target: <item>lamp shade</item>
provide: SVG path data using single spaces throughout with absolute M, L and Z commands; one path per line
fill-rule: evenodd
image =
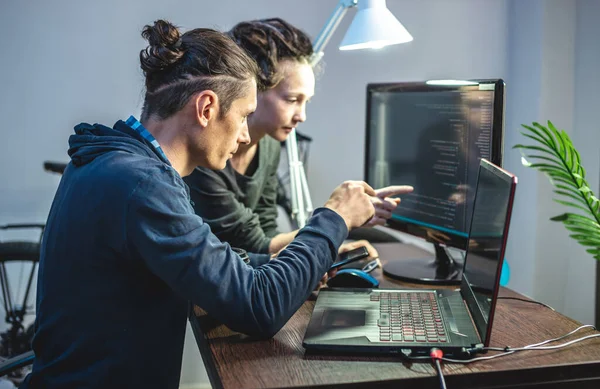
M 350 26 L 347 31 L 339 48 L 341 50 L 355 50 L 369 48 L 381 48 L 385 46 L 413 41 L 413 37 L 387 8 L 386 4 L 386 0 L 360 0 L 358 3 L 358 10 Z

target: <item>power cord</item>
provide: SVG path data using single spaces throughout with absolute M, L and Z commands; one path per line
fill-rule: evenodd
M 435 368 L 440 380 L 440 389 L 447 389 L 441 363 L 443 361 L 452 363 L 465 364 L 485 360 L 489 360 L 509 355 L 519 351 L 545 350 L 558 349 L 563 348 L 576 343 L 593 338 L 600 337 L 600 334 L 595 334 L 582 337 L 559 345 L 551 346 L 542 346 L 549 343 L 561 340 L 583 329 L 588 328 L 596 330 L 596 327 L 592 325 L 583 325 L 568 333 L 559 337 L 547 340 L 537 343 L 521 347 L 514 348 L 507 345 L 505 348 L 493 347 L 480 347 L 479 345 L 471 349 L 465 349 L 465 351 L 471 353 L 479 351 L 504 351 L 498 354 L 489 356 L 460 360 L 444 358 L 442 350 L 435 348 L 431 348 L 429 357 L 424 356 L 414 357 L 406 356 L 411 360 L 425 360 L 430 359 L 433 361 Z
M 512 300 L 516 300 L 528 303 L 536 304 L 541 305 L 552 310 L 553 311 L 555 311 L 556 310 L 552 307 L 542 302 L 531 300 L 526 299 L 517 297 L 498 297 L 498 299 Z
M 434 363 L 434 365 L 438 374 L 440 382 L 440 388 L 443 389 L 447 389 L 442 369 L 440 361 L 441 361 L 443 357 L 443 353 L 442 350 L 436 348 L 432 348 L 430 351 L 430 356 Z
M 585 328 L 597 329 L 591 325 L 583 325 L 568 333 L 560 337 L 551 339 L 538 343 L 516 348 L 508 346 L 504 348 L 492 347 L 487 347 L 480 349 L 487 351 L 502 351 L 504 352 L 494 355 L 463 360 L 459 360 L 446 358 L 442 358 L 443 361 L 454 363 L 466 364 L 478 361 L 494 359 L 512 354 L 518 351 L 543 350 L 559 349 L 579 342 L 593 338 L 600 337 L 600 334 L 595 334 L 586 336 L 555 346 L 547 346 L 541 347 L 542 345 L 561 340 Z

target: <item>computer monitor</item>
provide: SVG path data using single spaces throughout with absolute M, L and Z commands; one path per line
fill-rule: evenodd
M 480 159 L 484 158 L 502 167 L 503 143 L 504 83 L 501 79 L 447 83 L 421 82 L 380 83 L 367 85 L 367 110 L 365 166 L 365 181 L 375 188 L 404 184 L 414 186 L 414 193 L 401 196 L 401 203 L 388 222 L 388 227 L 425 239 L 433 244 L 435 255 L 431 257 L 395 260 L 390 257 L 383 269 L 385 275 L 407 281 L 446 284 L 460 283 L 462 267 L 446 251 L 447 246 L 466 250 Z

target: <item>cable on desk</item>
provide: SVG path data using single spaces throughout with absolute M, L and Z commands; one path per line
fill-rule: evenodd
M 516 297 L 498 297 L 498 299 L 515 300 L 521 301 L 529 303 L 541 305 L 552 310 L 553 311 L 555 311 L 556 310 L 552 307 L 542 302 L 536 301 L 537 300 L 532 300 Z
M 432 348 L 430 351 L 430 356 L 433 362 L 439 377 L 441 389 L 447 389 L 440 361 L 443 357 L 443 353 L 442 350 L 436 348 Z
M 537 343 L 521 347 L 515 348 L 508 346 L 504 348 L 492 347 L 477 347 L 477 350 L 498 351 L 504 351 L 498 354 L 489 356 L 460 360 L 444 358 L 441 350 L 434 348 L 430 349 L 430 357 L 424 356 L 415 357 L 405 356 L 410 360 L 426 360 L 430 359 L 434 361 L 435 367 L 440 380 L 440 388 L 447 389 L 440 361 L 463 364 L 468 364 L 474 362 L 493 359 L 513 354 L 519 351 L 545 350 L 558 349 L 589 339 L 600 337 L 600 333 L 586 336 L 561 344 L 553 346 L 542 346 L 549 343 L 561 340 L 585 328 L 590 328 L 596 331 L 596 327 L 592 325 L 583 325 L 568 333 L 559 337 L 550 339 Z
M 549 343 L 561 340 L 581 330 L 586 328 L 590 328 L 596 330 L 595 326 L 591 325 L 583 325 L 566 334 L 559 337 L 550 339 L 534 344 L 522 347 L 527 348 L 538 347 L 543 345 Z M 486 350 L 499 351 L 507 351 L 506 348 L 496 348 L 489 347 L 484 349 Z
M 508 346 L 504 348 L 491 347 L 483 348 L 483 350 L 494 351 L 505 351 L 501 353 L 494 355 L 463 360 L 458 360 L 446 358 L 442 358 L 443 361 L 454 363 L 459 363 L 466 364 L 478 361 L 487 360 L 509 355 L 519 351 L 542 350 L 558 349 L 592 338 L 600 337 L 600 334 L 594 334 L 575 339 L 566 343 L 554 346 L 547 346 L 541 347 L 542 345 L 563 339 L 585 328 L 597 329 L 591 325 L 584 325 L 560 337 L 551 339 L 538 343 L 517 348 L 513 348 Z

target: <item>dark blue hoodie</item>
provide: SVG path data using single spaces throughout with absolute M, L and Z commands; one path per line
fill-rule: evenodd
M 226 244 L 219 241 L 192 208 L 187 187 L 180 176 L 149 142 L 120 120 L 112 129 L 101 125 L 79 124 L 69 141 L 71 161 L 64 173 L 51 208 L 43 241 L 38 280 L 36 331 L 33 343 L 35 359 L 32 372 L 21 388 L 168 388 L 177 389 L 179 382 L 188 300 L 192 302 L 232 329 L 259 338 L 272 337 L 305 301 L 333 260 L 347 232 L 343 218 L 329 209 L 319 209 L 290 245 L 276 259 L 255 268 L 246 265 Z

